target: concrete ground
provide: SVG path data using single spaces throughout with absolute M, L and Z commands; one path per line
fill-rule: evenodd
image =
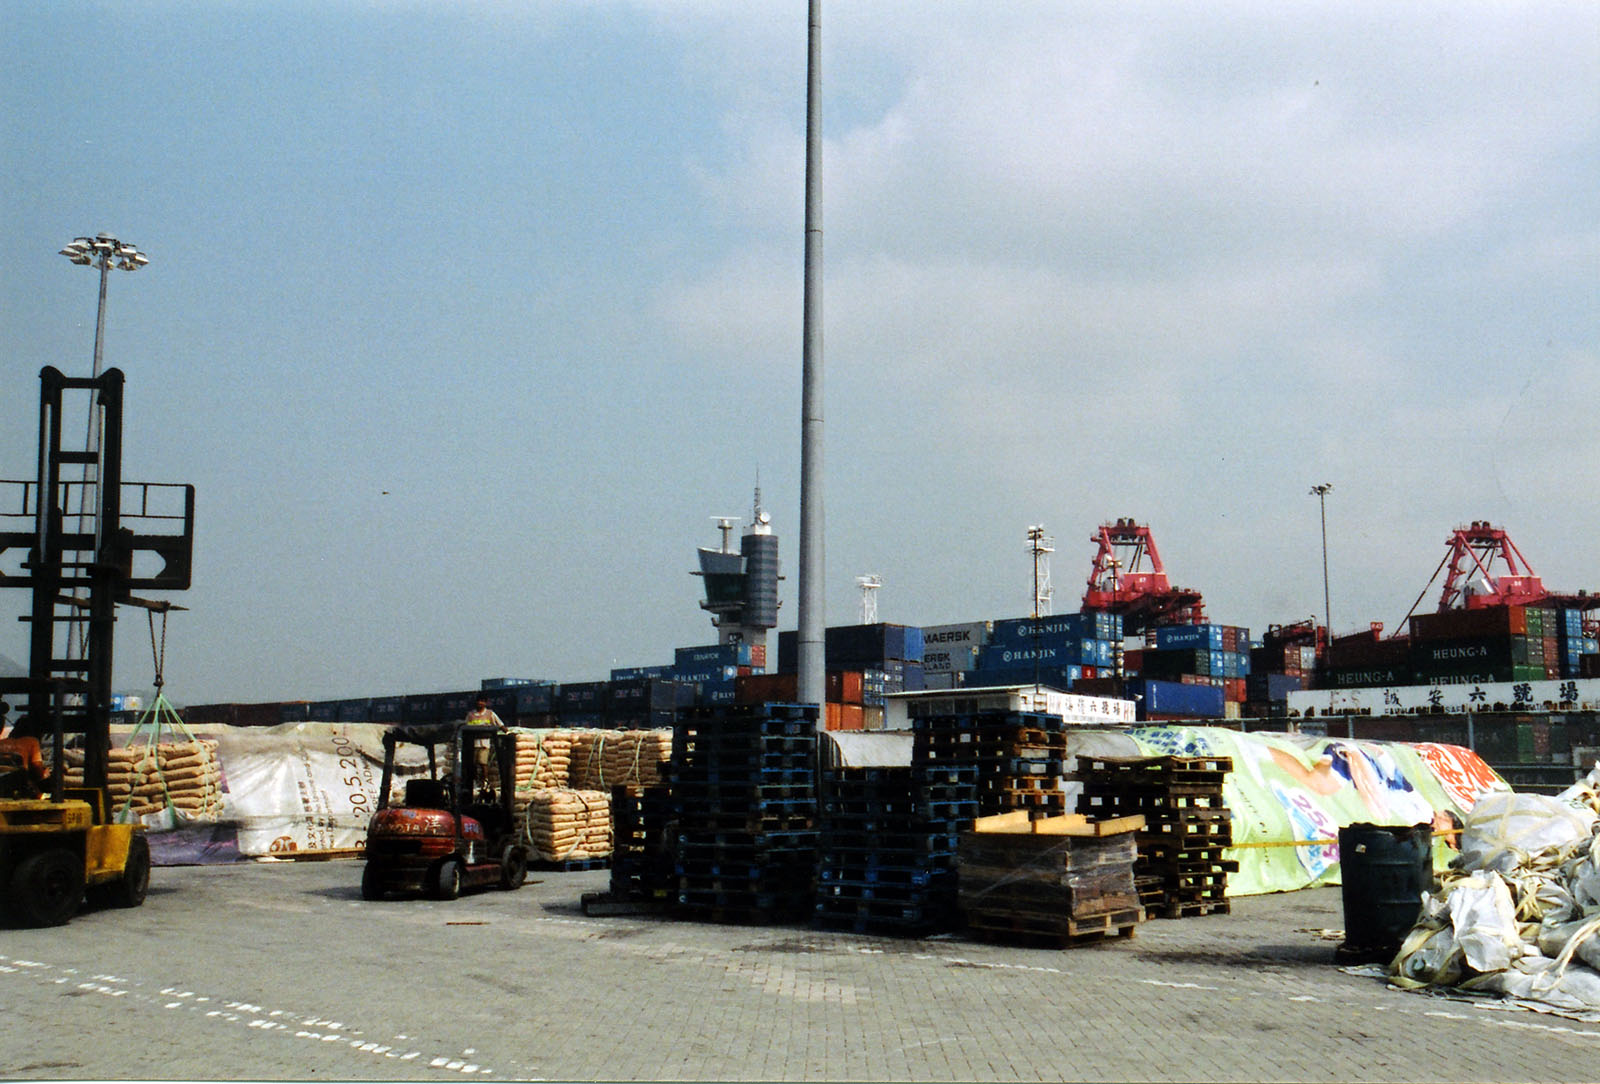
M 707 925 L 646 917 L 585 918 L 579 896 L 606 887 L 607 873 L 539 873 L 518 893 L 493 891 L 452 901 L 360 901 L 360 862 L 336 861 L 157 869 L 149 901 L 139 910 L 83 913 L 62 929 L 0 931 L 0 1079 L 403 1079 L 714 1080 L 1591 1081 L 1600 1073 L 1600 1025 L 1393 990 L 1380 979 L 1341 971 L 1333 958 L 1343 920 L 1338 888 L 1233 900 L 1231 914 L 1145 922 L 1133 938 L 1062 950 L 1011 947 L 947 937 L 917 941 L 782 928 Z

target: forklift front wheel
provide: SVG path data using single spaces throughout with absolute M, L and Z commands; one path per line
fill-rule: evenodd
M 501 887 L 506 890 L 516 890 L 525 883 L 527 872 L 527 859 L 526 854 L 521 847 L 515 844 L 508 844 L 502 854 L 501 867 Z
M 461 862 L 453 857 L 442 862 L 436 871 L 435 886 L 435 897 L 442 900 L 456 900 L 461 893 L 463 872 Z
M 28 925 L 41 927 L 62 925 L 71 919 L 78 909 L 85 890 L 85 872 L 82 859 L 68 850 L 57 848 L 34 853 L 22 860 L 13 871 L 10 887 L 15 913 Z

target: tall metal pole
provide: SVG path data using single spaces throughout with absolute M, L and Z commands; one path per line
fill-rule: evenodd
M 1325 600 L 1325 626 L 1331 638 L 1331 610 L 1329 589 L 1325 506 L 1325 496 L 1333 487 L 1330 482 L 1311 487 L 1310 494 L 1318 496 L 1321 521 L 1322 550 Z
M 100 272 L 96 325 L 92 364 L 92 378 L 98 380 L 102 373 L 107 290 L 110 269 L 134 271 L 148 264 L 148 257 L 134 245 L 123 242 L 105 231 L 93 237 L 79 236 L 59 251 L 74 264 L 95 267 Z M 86 421 L 85 446 L 87 457 L 82 467 L 77 516 L 78 533 L 83 533 L 89 505 L 89 487 L 94 484 L 98 505 L 103 484 L 99 471 L 104 413 L 98 398 L 92 400 Z M 87 657 L 90 631 L 86 626 L 69 622 L 67 633 L 67 658 Z M 95 522 L 97 548 L 104 524 L 98 516 Z
M 809 21 L 806 135 L 802 417 L 800 539 L 798 582 L 797 691 L 800 702 L 818 706 L 817 730 L 825 729 L 826 668 L 825 637 L 823 455 L 822 246 L 821 65 L 821 0 L 809 0 Z

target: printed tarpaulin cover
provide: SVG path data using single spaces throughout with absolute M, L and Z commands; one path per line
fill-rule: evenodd
M 1093 755 L 1231 757 L 1233 766 L 1223 785 L 1224 802 L 1232 814 L 1233 847 L 1225 854 L 1239 866 L 1228 878 L 1228 895 L 1240 896 L 1340 883 L 1338 828 L 1359 823 L 1400 826 L 1430 823 L 1438 829 L 1451 828 L 1450 815 L 1461 818 L 1484 792 L 1510 790 L 1503 780 L 1473 752 L 1460 747 L 1427 743 L 1379 742 L 1273 733 L 1248 733 L 1213 727 L 1138 727 L 1115 735 L 1082 735 L 1068 751 Z M 1454 852 L 1443 837 L 1435 835 L 1435 866 L 1443 866 Z M 1127 751 L 1120 754 L 1109 751 L 1119 745 Z
M 292 723 L 269 728 L 197 727 L 194 732 L 216 740 L 221 773 L 222 800 L 214 814 L 196 818 L 172 811 L 146 821 L 156 865 L 208 864 L 296 852 L 358 849 L 364 844 L 368 822 L 377 803 L 383 761 L 382 728 L 362 724 Z M 424 769 L 425 753 L 404 745 L 397 750 L 396 778 Z

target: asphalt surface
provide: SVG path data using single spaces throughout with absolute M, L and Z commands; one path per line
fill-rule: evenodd
M 606 888 L 607 873 L 539 873 L 519 892 L 490 891 L 453 901 L 360 901 L 360 862 L 346 860 L 156 869 L 149 900 L 139 910 L 88 912 L 57 930 L 0 930 L 0 1078 L 67 1080 L 495 1079 L 684 1080 L 1594 1081 L 1600 1074 L 1600 1024 L 1389 989 L 1380 978 L 1346 972 L 1333 961 L 1343 920 L 1338 888 L 1232 900 L 1231 914 L 1145 922 L 1132 938 L 1061 950 L 1004 946 L 948 937 L 911 941 L 788 928 L 709 925 L 650 917 L 584 917 L 580 895 Z

